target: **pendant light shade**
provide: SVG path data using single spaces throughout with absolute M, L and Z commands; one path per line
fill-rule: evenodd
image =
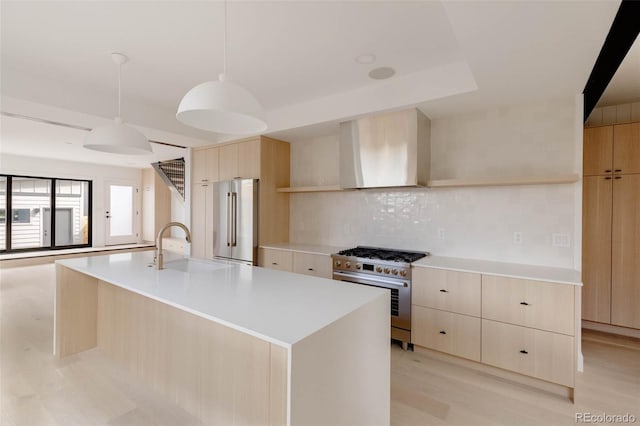
M 243 87 L 225 80 L 222 74 L 219 81 L 209 81 L 198 85 L 193 88 L 185 95 L 180 103 L 176 116 L 178 120 L 188 125 L 199 129 L 229 134 L 245 134 L 263 132 L 267 127 L 262 115 L 262 108 L 253 95 Z
M 141 155 L 153 153 L 150 143 L 144 135 L 134 128 L 126 125 L 124 123 L 120 116 L 121 110 L 121 89 L 120 66 L 129 60 L 125 55 L 118 53 L 112 53 L 112 59 L 118 66 L 118 117 L 115 118 L 113 124 L 94 128 L 85 138 L 84 147 L 92 150 L 110 153 L 132 155 Z
M 224 4 L 224 72 L 219 75 L 218 81 L 209 81 L 193 87 L 183 98 L 179 105 L 176 117 L 182 123 L 199 129 L 221 133 L 242 135 L 261 132 L 267 129 L 267 125 L 263 117 L 262 107 L 254 96 L 245 88 L 226 79 L 227 61 L 227 0 Z
M 146 137 L 137 130 L 124 124 L 119 117 L 114 119 L 114 123 L 110 125 L 97 127 L 90 132 L 85 139 L 84 147 L 90 149 L 103 152 L 132 155 L 142 155 L 152 153 L 150 144 Z

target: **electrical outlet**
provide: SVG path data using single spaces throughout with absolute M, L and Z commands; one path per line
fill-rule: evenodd
M 437 232 L 438 234 L 438 239 L 441 240 L 445 240 L 446 238 L 446 233 L 444 228 L 438 228 Z
M 568 234 L 556 233 L 552 233 L 552 246 L 557 247 L 569 247 L 571 246 L 570 235 Z
M 521 245 L 522 243 L 522 232 L 513 232 L 513 244 Z

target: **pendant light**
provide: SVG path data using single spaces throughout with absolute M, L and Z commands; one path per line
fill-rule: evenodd
M 144 135 L 132 127 L 125 125 L 121 117 L 121 66 L 129 60 L 126 55 L 119 53 L 111 53 L 112 59 L 118 66 L 118 116 L 114 119 L 114 123 L 106 126 L 96 127 L 89 133 L 85 139 L 84 147 L 93 150 L 104 152 L 120 154 L 135 155 L 149 154 L 153 153 L 150 143 Z
M 263 118 L 262 108 L 256 98 L 245 88 L 229 81 L 227 77 L 227 0 L 224 1 L 224 52 L 223 73 L 219 75 L 218 81 L 209 81 L 195 86 L 184 96 L 179 105 L 176 118 L 184 124 L 204 130 L 228 134 L 245 134 L 258 133 L 266 130 L 267 126 Z

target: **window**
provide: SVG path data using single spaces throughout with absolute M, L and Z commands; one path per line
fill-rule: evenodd
M 9 252 L 32 250 L 46 250 L 75 247 L 91 246 L 91 181 L 80 180 L 3 175 L 0 178 L 0 251 Z M 5 214 L 10 211 L 10 215 Z

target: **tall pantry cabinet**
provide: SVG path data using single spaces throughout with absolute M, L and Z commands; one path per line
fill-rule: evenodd
M 586 320 L 626 327 L 640 329 L 640 122 L 584 129 L 583 225 L 583 288 L 582 317 Z

